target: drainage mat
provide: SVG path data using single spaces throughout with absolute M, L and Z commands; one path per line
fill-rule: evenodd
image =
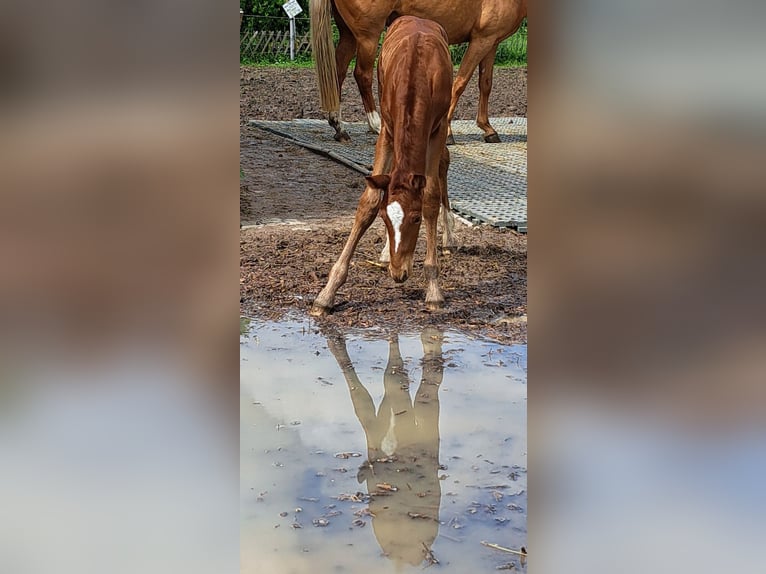
M 497 227 L 510 227 L 522 232 L 527 232 L 527 119 L 518 117 L 490 118 L 501 139 L 501 143 L 489 144 L 484 142 L 481 130 L 471 120 L 456 120 L 451 123 L 456 144 L 450 147 L 451 162 L 448 177 L 448 191 L 453 212 L 474 223 L 484 223 Z M 325 120 L 309 119 L 298 119 L 290 121 L 274 121 L 250 120 L 250 124 L 287 138 L 302 146 L 340 162 L 364 174 L 368 174 L 372 167 L 377 134 L 369 133 L 367 123 L 343 123 L 352 141 L 340 144 L 333 139 L 333 130 Z

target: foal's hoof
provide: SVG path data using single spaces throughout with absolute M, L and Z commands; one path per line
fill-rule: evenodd
M 347 142 L 351 141 L 351 139 L 347 132 L 343 130 L 341 130 L 334 135 L 334 139 L 339 142 Z
M 502 141 L 497 133 L 493 133 L 485 136 L 484 139 L 486 143 L 499 143 Z
M 455 145 L 454 135 L 450 134 L 447 137 L 446 141 L 446 145 Z
M 331 309 L 315 303 L 312 306 L 309 312 L 310 315 L 316 317 L 325 317 Z
M 428 311 L 437 311 L 443 308 L 444 304 L 444 303 L 443 299 L 439 301 L 434 301 L 426 302 L 426 307 Z

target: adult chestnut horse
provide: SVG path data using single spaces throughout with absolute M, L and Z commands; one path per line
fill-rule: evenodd
M 355 77 L 363 102 L 370 128 L 376 132 L 380 132 L 380 122 L 372 90 L 372 74 L 380 36 L 387 22 L 399 15 L 412 15 L 435 21 L 445 29 L 449 44 L 469 43 L 453 86 L 448 121 L 452 120 L 458 100 L 478 65 L 480 96 L 476 123 L 484 132 L 486 142 L 500 142 L 499 138 L 488 118 L 488 102 L 492 84 L 494 59 L 499 43 L 516 32 L 527 13 L 527 0 L 310 0 L 310 11 L 313 50 L 316 61 L 322 110 L 329 112 L 329 124 L 336 129 L 335 139 L 342 142 L 350 139 L 340 124 L 340 92 L 351 59 L 356 53 Z M 334 48 L 331 33 L 331 12 L 340 33 L 338 47 Z M 453 143 L 451 128 L 448 134 L 448 143 Z
M 427 282 L 426 304 L 429 309 L 440 308 L 444 300 L 438 285 L 438 268 L 436 244 L 438 215 L 442 204 L 444 217 L 448 218 L 447 175 L 449 156 L 446 145 L 452 76 L 452 66 L 445 32 L 441 26 L 432 21 L 404 15 L 395 20 L 389 29 L 382 47 L 378 68 L 381 103 L 382 124 L 376 147 L 372 175 L 366 178 L 367 185 L 360 199 L 351 233 L 339 258 L 332 268 L 327 284 L 314 301 L 310 314 L 320 317 L 332 308 L 336 291 L 346 281 L 350 259 L 359 241 L 378 215 L 383 219 L 387 232 L 389 248 L 389 273 L 396 282 L 404 282 L 412 274 L 413 258 L 421 222 L 425 219 L 427 244 L 424 265 Z M 449 243 L 449 225 L 444 225 L 445 244 Z

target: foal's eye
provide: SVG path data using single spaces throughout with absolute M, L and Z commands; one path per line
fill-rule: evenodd
M 412 217 L 412 220 L 413 224 L 420 224 L 421 222 L 421 217 L 420 215 L 416 215 Z

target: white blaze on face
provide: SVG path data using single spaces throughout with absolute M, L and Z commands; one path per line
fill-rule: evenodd
M 398 252 L 399 245 L 401 238 L 401 227 L 404 217 L 404 213 L 400 204 L 396 200 L 388 205 L 386 211 L 394 231 L 394 252 Z

